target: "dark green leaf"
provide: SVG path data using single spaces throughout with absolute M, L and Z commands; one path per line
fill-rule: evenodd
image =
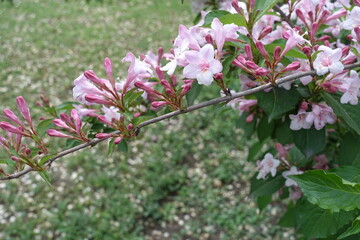
M 323 209 L 315 205 L 311 204 L 304 200 L 297 208 L 297 216 L 296 220 L 298 229 L 298 232 L 302 233 L 306 239 L 325 238 L 335 233 L 354 218 L 356 211 L 349 211 L 351 212 L 342 211 L 334 213 L 329 210 Z
M 321 129 L 322 130 L 317 130 L 313 127 L 309 129 L 301 129 L 296 131 L 292 131 L 294 142 L 296 146 L 305 156 L 308 159 L 323 150 L 325 146 L 325 128 Z
M 279 221 L 278 224 L 279 226 L 291 228 L 295 227 L 296 213 L 296 209 L 293 203 L 291 201 L 290 204 L 288 206 L 286 211 Z
M 74 147 L 82 143 L 81 141 L 74 139 L 67 139 L 66 142 L 66 147 L 65 147 L 66 149 Z
M 131 92 L 129 96 L 128 93 L 125 95 L 125 101 L 127 106 L 129 106 L 130 105 L 140 97 L 141 97 L 141 96 L 144 92 L 145 91 L 141 91 L 137 92 Z
M 259 141 L 263 141 L 270 136 L 271 136 L 274 129 L 275 124 L 274 121 L 268 122 L 267 117 L 268 116 L 264 116 L 259 122 L 256 131 L 257 129 L 257 134 Z
M 50 178 L 49 177 L 46 172 L 47 171 L 37 171 L 39 174 L 47 184 L 51 187 L 52 187 Z
M 360 183 L 355 183 L 349 182 L 345 180 L 333 173 L 327 173 L 322 170 L 311 170 L 299 175 L 288 176 L 293 179 L 297 182 L 303 193 L 310 202 L 319 206 L 322 208 L 337 212 L 341 210 L 349 211 L 355 209 L 360 209 Z
M 270 92 L 266 92 L 262 91 L 255 94 L 255 95 L 258 100 L 258 105 L 267 113 L 269 122 L 274 119 L 280 118 L 285 113 L 295 108 L 299 100 L 300 95 L 294 88 L 287 90 L 277 87 L 273 87 Z
M 265 180 L 261 179 L 256 179 L 256 174 L 251 180 L 251 196 L 254 197 L 259 197 L 268 195 L 272 195 L 273 193 L 277 191 L 284 185 L 285 179 L 280 175 L 273 177 L 275 178 L 269 177 L 269 178 Z
M 255 8 L 254 6 L 255 11 L 254 12 L 257 10 L 261 10 L 260 11 L 256 18 L 256 22 L 258 20 L 264 15 L 271 9 L 273 8 L 275 4 L 276 4 L 281 1 L 279 0 L 257 0 L 255 3 Z
M 330 173 L 334 173 L 340 177 L 350 182 L 359 183 L 360 183 L 360 168 L 359 168 L 352 166 L 341 166 L 343 167 L 339 167 L 329 170 Z
M 262 153 L 261 154 L 261 149 L 263 145 L 263 143 L 259 142 L 257 142 L 253 144 L 249 149 L 248 154 L 247 161 L 253 161 L 258 160 L 258 159 Z
M 221 10 L 215 10 L 210 12 L 205 16 L 205 17 L 203 26 L 210 25 L 212 22 L 214 18 L 219 18 L 219 19 L 224 16 L 231 14 L 227 11 Z
M 191 88 L 189 92 L 185 94 L 185 95 L 188 105 L 189 106 L 193 104 L 195 100 L 199 95 L 203 86 L 204 85 L 199 85 L 197 81 L 194 81 Z
M 290 150 L 288 154 L 289 154 L 289 162 L 293 165 L 299 166 L 305 163 L 310 162 L 308 161 L 312 159 L 306 159 L 306 158 L 302 152 L 295 146 L 293 146 Z
M 219 18 L 220 22 L 225 25 L 226 24 L 234 24 L 240 26 L 246 26 L 246 20 L 242 15 L 238 14 L 228 14 Z
M 360 217 L 357 217 L 352 223 L 351 227 L 345 232 L 340 235 L 337 239 L 343 239 L 349 236 L 360 233 Z
M 322 93 L 322 96 L 329 106 L 334 110 L 335 114 L 343 119 L 349 127 L 355 131 L 359 136 L 360 134 L 360 104 L 357 105 L 343 104 L 340 103 L 340 97 L 336 95 L 326 93 Z
M 243 113 L 237 121 L 236 123 L 236 127 L 239 128 L 243 129 L 244 133 L 244 136 L 249 139 L 254 133 L 255 131 L 256 125 L 256 121 L 254 120 L 248 123 L 247 121 L 246 123 L 246 119 L 248 115 L 248 113 Z
M 270 203 L 272 199 L 272 195 L 266 195 L 264 196 L 258 197 L 257 200 L 257 204 L 260 211 L 261 211 Z
M 127 153 L 128 153 L 129 149 L 128 151 L 128 145 L 126 141 L 124 140 L 123 140 L 118 144 L 117 145 L 117 149 L 122 152 Z
M 46 133 L 47 130 L 54 127 L 53 120 L 54 119 L 48 119 L 41 121 L 38 125 L 37 124 L 36 131 L 40 137 L 43 137 Z
M 74 109 L 74 106 L 72 105 L 77 105 L 80 103 L 76 102 L 71 102 L 72 101 L 68 102 L 65 102 L 55 107 L 56 110 L 61 112 L 62 111 L 70 110 Z
M 359 149 L 360 143 L 360 136 L 351 133 L 347 133 L 341 140 L 339 150 L 339 154 L 337 160 L 339 165 L 343 166 L 346 165 L 356 166 L 360 167 L 360 147 Z
M 284 144 L 293 143 L 292 131 L 291 130 L 289 127 L 290 125 L 290 123 L 289 119 L 286 119 L 285 122 L 281 121 L 277 122 L 275 126 L 275 137 L 277 141 L 278 142 L 284 145 Z

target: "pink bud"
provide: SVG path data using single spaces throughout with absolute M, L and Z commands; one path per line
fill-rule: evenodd
M 27 156 L 31 156 L 31 151 L 32 153 L 31 149 L 27 148 L 26 147 L 25 152 Z
M 273 56 L 275 61 L 279 61 L 280 60 L 279 57 L 280 59 L 280 54 L 282 50 L 281 47 L 277 46 L 274 48 L 274 51 Z
M 264 46 L 261 41 L 257 41 L 256 44 L 255 44 L 261 55 L 266 59 L 268 59 L 268 54 Z
M 158 50 L 158 59 L 157 64 L 160 65 L 161 61 L 162 58 L 164 53 L 164 49 L 161 47 L 159 47 Z
M 186 84 L 190 84 L 190 85 L 195 81 L 190 79 L 186 79 L 182 81 Z
M 159 107 L 163 106 L 167 104 L 167 102 L 163 101 L 155 101 L 151 103 L 152 106 L 156 108 Z
M 23 126 L 23 124 L 17 116 L 9 109 L 4 109 L 3 112 L 5 116 L 6 117 L 10 120 L 22 126 Z
M 183 88 L 180 94 L 180 98 L 184 96 L 191 88 L 192 84 L 186 84 L 182 86 Z
M 141 113 L 135 113 L 133 116 L 136 118 L 137 117 L 141 116 Z
M 205 39 L 208 44 L 214 45 L 214 42 L 212 36 L 209 34 L 205 36 Z
M 144 84 L 144 83 L 140 81 L 137 81 L 134 83 L 135 87 L 139 88 L 149 93 L 153 93 L 154 91 L 155 90 L 150 87 Z
M 314 22 L 314 16 L 313 11 L 309 11 L 308 14 L 308 16 L 311 22 Z M 318 8 L 318 5 L 317 6 Z M 317 12 L 317 11 L 316 10 L 316 12 Z
M 282 158 L 286 158 L 287 152 L 283 146 L 283 145 L 279 143 L 275 143 L 275 147 L 279 153 L 279 154 L 281 157 Z
M 70 128 L 63 120 L 59 119 L 54 119 L 53 122 L 56 126 L 63 128 L 70 129 Z
M 112 102 L 108 101 L 101 97 L 97 95 L 91 94 L 86 94 L 85 96 L 85 100 L 91 103 L 101 104 L 109 106 L 113 105 Z
M 21 160 L 21 159 L 15 156 L 11 156 L 10 158 L 12 158 L 10 159 L 16 162 L 20 162 Z
M 251 61 L 246 61 L 245 64 L 245 66 L 253 70 L 255 70 L 259 68 L 259 66 L 253 62 Z
M 110 59 L 111 58 L 105 58 L 104 61 L 104 66 L 107 76 L 108 74 L 109 79 L 112 84 L 113 86 L 115 82 L 114 83 L 112 68 L 112 63 Z
M 243 10 L 242 10 L 238 4 L 238 0 L 233 0 L 231 4 L 232 6 L 239 14 L 244 16 Z
M 295 12 L 298 17 L 299 18 L 300 18 L 303 23 L 306 23 L 306 19 L 305 18 L 302 11 L 300 9 L 296 9 L 296 11 Z
M 350 50 L 350 47 L 348 46 L 346 46 L 342 48 L 342 57 L 346 56 L 346 54 L 347 56 Z
M 310 56 L 312 52 L 311 48 L 307 46 L 306 46 L 302 48 L 302 51 L 305 55 Z
M 301 64 L 300 62 L 292 62 L 292 63 L 288 65 L 282 70 L 281 69 L 281 73 L 288 71 L 292 71 L 296 70 L 300 68 Z
M 246 44 L 244 47 L 244 50 L 248 59 L 251 61 L 253 61 L 253 57 L 250 45 Z
M 0 146 L 7 150 L 8 150 L 8 146 L 9 146 L 7 141 L 4 137 L 0 136 Z
M 355 26 L 354 31 L 356 35 L 356 39 L 359 43 L 360 41 L 360 27 L 356 27 Z
M 316 35 L 316 31 L 317 32 L 319 27 L 318 22 L 317 24 L 316 22 L 312 24 L 311 29 L 310 35 L 312 39 L 314 39 Z
M 75 122 L 75 129 L 78 134 L 80 134 L 81 129 L 82 125 L 82 122 L 80 118 L 76 109 L 72 109 L 71 111 L 71 115 Z
M 270 33 L 272 32 L 272 26 L 268 26 L 264 28 L 260 34 L 260 35 L 258 39 L 259 40 L 260 40 Z
M 160 66 L 157 66 L 156 68 L 156 72 L 159 79 L 165 79 L 165 77 L 164 72 L 160 70 Z
M 172 86 L 176 86 L 177 84 L 177 79 L 176 75 L 171 75 L 170 77 Z
M 285 32 L 282 32 L 282 37 L 287 40 L 290 38 L 290 33 L 287 32 L 287 31 L 283 31 Z
M 259 67 L 259 68 L 255 70 L 255 74 L 259 76 L 263 76 L 267 74 L 269 71 L 263 68 Z
M 330 39 L 331 37 L 328 35 L 323 35 L 325 36 L 321 36 L 317 41 L 325 41 Z
M 75 127 L 70 117 L 65 113 L 61 113 L 60 116 L 60 118 L 64 123 L 72 128 L 76 128 Z M 57 125 L 60 127 L 63 127 L 61 126 Z M 56 125 L 55 121 L 54 124 Z
M 163 79 L 159 82 L 167 89 L 172 89 L 172 87 L 169 83 L 169 82 L 164 79 Z
M 22 136 L 21 134 L 17 134 L 16 137 L 16 148 L 17 152 L 19 149 L 21 144 Z M 19 129 L 17 130 L 22 131 L 22 128 L 20 127 L 17 128 Z
M 214 75 L 214 79 L 217 80 L 223 80 L 223 73 L 218 73 Z
M 100 139 L 104 139 L 112 137 L 112 134 L 106 133 L 98 133 L 97 135 L 96 133 L 96 138 Z
M 355 5 L 360 7 L 360 0 L 353 0 L 353 2 Z
M 18 128 L 14 126 L 7 122 L 0 122 L 0 128 L 2 128 L 2 129 L 11 133 L 20 134 L 25 136 L 30 137 L 30 135 L 25 133 L 21 128 Z
M 328 17 L 329 17 L 330 13 L 329 11 L 325 10 L 323 10 L 318 18 L 318 22 L 322 24 L 322 23 L 326 22 Z
M 114 144 L 119 144 L 122 140 L 122 138 L 121 137 L 117 137 L 114 141 Z
M 27 104 L 25 100 L 22 96 L 20 96 L 16 98 L 17 104 L 20 111 L 22 115 L 29 125 L 30 126 L 32 127 L 33 126 L 31 117 L 30 112 L 30 111 Z
M 309 103 L 305 101 L 303 101 L 300 105 L 300 109 L 307 111 L 306 110 L 308 109 Z
M 342 8 L 341 9 L 335 12 L 326 19 L 326 22 L 336 19 L 340 18 L 341 17 L 346 15 L 347 13 L 346 9 Z
M 67 138 L 75 138 L 71 136 L 58 131 L 53 129 L 50 129 L 46 131 L 48 135 L 52 137 Z
M 128 124 L 127 128 L 128 130 L 132 130 L 134 127 L 135 126 L 131 123 L 129 124 Z
M 96 76 L 94 72 L 92 70 L 88 70 L 84 72 L 84 75 L 86 78 L 94 83 L 99 86 L 102 86 L 102 82 L 100 78 Z
M 99 121 L 107 125 L 112 126 L 112 124 L 105 116 L 101 115 L 100 115 L 97 117 Z
M 245 121 L 248 123 L 252 122 L 254 118 L 254 114 L 250 114 L 246 117 Z

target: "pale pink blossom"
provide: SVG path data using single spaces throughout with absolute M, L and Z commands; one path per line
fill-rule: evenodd
M 189 48 L 197 51 L 201 49 L 200 48 L 199 44 L 195 38 L 194 38 L 190 32 L 184 25 L 180 25 L 179 28 L 179 33 L 177 37 L 174 41 L 174 45 L 175 47 L 179 47 L 184 44 L 183 43 L 184 41 L 188 43 Z
M 237 39 L 238 36 L 236 32 L 240 29 L 239 28 L 237 25 L 233 24 L 229 24 L 223 25 L 218 18 L 214 18 L 211 24 L 211 28 L 212 28 L 214 32 L 215 40 L 217 46 L 218 54 L 221 55 L 221 52 L 225 42 L 228 39 Z
M 348 30 L 352 30 L 356 27 L 359 27 L 360 25 L 360 7 L 356 6 L 355 6 L 349 14 L 348 12 L 348 15 L 345 21 L 340 24 L 340 26 L 344 29 Z
M 311 168 L 316 169 L 321 169 L 325 170 L 329 169 L 328 162 L 329 164 L 329 161 L 326 155 L 324 154 L 320 154 L 322 155 L 315 156 L 314 159 L 314 161 L 317 163 Z
M 186 60 L 190 63 L 184 69 L 184 77 L 192 79 L 197 79 L 199 84 L 202 84 L 208 86 L 212 83 L 213 79 L 213 75 L 222 71 L 222 66 L 220 62 L 214 58 L 215 54 L 213 46 L 209 44 L 207 44 L 198 51 L 189 51 L 185 54 Z
M 114 120 L 119 120 L 121 116 L 121 114 L 119 113 L 117 108 L 113 107 L 104 107 L 104 105 L 101 109 L 103 112 L 106 119 L 110 122 L 112 122 Z
M 103 92 L 99 89 L 82 74 L 78 77 L 78 78 L 74 80 L 73 97 L 75 99 L 81 103 L 83 104 L 90 105 L 91 103 L 87 101 L 86 102 L 85 96 L 90 93 L 91 94 L 102 96 L 103 94 Z
M 73 105 L 73 106 L 77 111 L 79 115 L 80 118 L 84 118 L 82 117 L 87 116 L 95 117 L 98 115 L 96 114 L 97 110 L 95 109 L 91 109 L 83 107 L 85 106 L 79 105 Z
M 313 124 L 314 124 L 315 129 L 319 130 L 323 128 L 327 123 L 330 124 L 334 124 L 336 121 L 336 116 L 334 113 L 332 108 L 325 103 L 321 104 L 320 103 L 318 104 L 312 103 L 312 111 L 308 113 L 307 117 L 306 118 L 306 122 Z
M 167 60 L 171 60 L 166 65 L 160 68 L 161 71 L 166 71 L 168 75 L 173 75 L 175 70 L 177 66 L 186 66 L 188 63 L 185 57 L 185 54 L 188 50 L 188 42 L 184 41 L 179 47 L 177 47 L 173 50 L 173 54 L 169 53 L 170 54 L 164 54 L 164 56 Z
M 358 98 L 360 95 L 360 90 L 359 92 L 360 86 L 360 80 L 359 76 L 357 72 L 353 70 L 350 71 L 350 76 L 345 78 L 343 81 L 343 83 L 341 91 L 344 92 L 340 100 L 341 103 L 346 104 L 344 103 L 349 103 L 353 105 L 357 105 L 358 103 Z
M 273 178 L 275 176 L 277 171 L 277 167 L 280 165 L 280 161 L 277 159 L 275 159 L 271 153 L 267 153 L 262 161 L 258 161 L 257 166 L 258 164 L 259 174 L 257 175 L 257 179 L 266 179 L 266 176 L 270 173 Z
M 344 66 L 340 61 L 340 60 L 342 56 L 342 49 L 338 48 L 334 50 L 328 47 L 324 46 L 320 46 L 318 50 L 323 52 L 318 53 L 318 54 L 313 64 L 316 71 L 317 75 L 323 75 L 329 72 L 330 70 L 330 73 L 337 74 L 342 72 L 344 68 Z
M 312 123 L 307 122 L 306 119 L 309 113 L 310 112 L 307 112 L 303 109 L 299 109 L 297 115 L 290 114 L 289 116 L 291 120 L 290 129 L 292 130 L 309 129 L 311 128 Z
M 286 180 L 285 182 L 285 186 L 289 187 L 292 186 L 297 186 L 297 183 L 293 180 L 288 177 L 289 176 L 294 175 L 298 175 L 303 173 L 303 171 L 299 171 L 295 166 L 293 166 L 289 169 L 291 170 L 285 171 L 283 172 L 282 175 Z
M 283 31 L 283 35 L 287 40 L 285 47 L 280 57 L 281 59 L 285 54 L 287 52 L 296 46 L 300 44 L 304 44 L 306 41 L 299 33 L 297 30 L 293 29 L 289 29 L 288 31 L 284 32 Z

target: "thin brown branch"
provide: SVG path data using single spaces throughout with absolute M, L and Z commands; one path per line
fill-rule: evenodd
M 263 90 L 271 87 L 276 86 L 289 81 L 295 80 L 302 77 L 317 74 L 314 70 L 311 71 L 303 72 L 290 75 L 276 80 L 275 84 L 268 83 L 251 89 L 236 93 L 235 93 L 230 96 L 226 96 L 214 99 L 190 106 L 184 110 L 179 110 L 165 114 L 143 122 L 136 127 L 139 129 L 148 125 L 162 121 L 173 117 L 179 115 L 194 111 L 205 107 L 217 104 L 223 102 L 227 102 L 237 98 L 249 95 Z M 60 158 L 69 154 L 80 150 L 87 147 L 94 146 L 106 139 L 94 139 L 87 143 L 81 144 L 72 148 L 63 151 L 59 153 L 55 156 L 51 158 L 47 161 L 47 168 L 51 166 L 52 162 Z M 0 180 L 9 180 L 18 178 L 34 170 L 33 168 L 26 168 L 26 169 L 8 176 L 0 178 Z M 351 69 L 355 68 L 360 67 L 360 62 L 351 64 L 345 66 L 345 69 Z M 114 133 L 119 133 L 118 131 Z
M 285 21 L 293 28 L 295 28 L 295 26 L 292 22 L 290 18 L 283 12 L 279 6 L 280 5 L 275 4 L 277 5 L 274 5 L 273 9 L 280 14 L 280 15 L 283 19 Z

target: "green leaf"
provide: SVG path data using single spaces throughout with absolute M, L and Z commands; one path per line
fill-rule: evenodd
M 259 142 L 256 142 L 249 148 L 248 153 L 247 161 L 250 162 L 256 160 L 260 157 L 261 153 L 261 148 L 262 150 L 263 143 Z
M 267 113 L 269 122 L 274 119 L 280 118 L 285 113 L 295 108 L 299 100 L 300 95 L 293 87 L 291 90 L 287 90 L 277 87 L 275 87 L 269 92 L 262 91 L 255 94 L 255 95 L 258 100 L 258 105 Z
M 228 14 L 219 18 L 220 22 L 225 25 L 226 24 L 234 24 L 238 26 L 245 26 L 247 25 L 246 20 L 242 15 L 238 14 Z
M 141 97 L 141 96 L 144 92 L 145 91 L 141 91 L 137 92 L 128 92 L 125 96 L 125 102 L 128 107 L 130 105 L 140 97 Z
M 193 104 L 195 100 L 199 95 L 203 86 L 204 85 L 199 85 L 197 81 L 194 81 L 191 88 L 189 92 L 185 94 L 185 95 L 188 105 L 189 106 Z
M 264 15 L 271 9 L 273 8 L 275 4 L 276 4 L 281 0 L 257 0 L 255 3 L 255 8 L 254 6 L 255 11 L 254 12 L 257 10 L 260 10 L 259 14 L 257 15 L 256 20 L 255 22 L 261 18 Z
M 342 166 L 347 165 L 356 166 L 360 167 L 360 147 L 359 149 L 360 143 L 360 136 L 353 134 L 349 132 L 343 137 L 342 138 L 340 144 L 338 158 L 337 157 L 338 164 Z
M 353 221 L 351 226 L 350 228 L 346 230 L 347 231 L 343 233 L 336 239 L 342 239 L 355 234 L 360 233 L 360 216 L 358 217 Z
M 127 153 L 128 153 L 129 149 L 128 151 L 128 145 L 126 140 L 125 142 L 124 138 L 118 145 L 117 143 L 117 149 L 122 152 Z
M 226 57 L 222 63 L 223 67 L 223 68 L 222 72 L 224 76 L 228 76 L 227 75 L 229 71 L 233 61 L 236 57 L 236 55 L 230 55 Z
M 39 165 L 41 166 L 51 158 L 57 155 L 55 154 L 51 154 L 46 156 L 45 156 L 40 160 Z
M 287 119 L 283 122 L 284 121 L 278 121 L 275 126 L 275 130 L 274 134 L 277 141 L 278 142 L 284 145 L 285 144 L 293 143 L 292 131 L 291 130 L 289 127 L 290 125 L 290 121 L 291 120 Z
M 287 208 L 287 210 L 281 218 L 278 223 L 279 226 L 291 228 L 295 227 L 296 213 L 296 209 L 293 203 L 291 201 Z
M 269 177 L 269 178 L 265 180 L 261 179 L 256 179 L 256 178 L 257 173 L 251 180 L 251 192 L 250 196 L 255 197 L 259 197 L 268 195 L 272 195 L 273 193 L 277 191 L 284 185 L 285 179 L 280 175 L 273 177 Z
M 54 127 L 53 120 L 54 119 L 47 119 L 42 121 L 37 125 L 36 130 L 36 131 L 40 137 L 46 136 L 45 135 L 47 130 Z
M 264 141 L 267 138 L 272 135 L 272 133 L 274 129 L 275 124 L 274 121 L 268 122 L 267 118 L 265 115 L 259 122 L 256 131 L 257 129 L 257 135 L 260 142 Z
M 349 211 L 355 209 L 360 209 L 360 183 L 353 183 L 345 180 L 333 173 L 327 173 L 322 170 L 311 170 L 299 175 L 293 175 L 289 177 L 295 180 L 310 203 L 317 205 L 322 208 L 337 212 L 341 210 Z
M 360 134 L 360 104 L 357 105 L 343 104 L 340 103 L 340 96 L 335 95 L 326 93 L 321 93 L 322 96 L 329 106 L 334 110 L 335 114 L 343 119 L 349 127 L 355 131 L 359 136 Z
M 326 141 L 325 136 L 325 128 L 321 129 L 322 130 L 317 130 L 313 127 L 309 128 L 311 129 L 301 129 L 296 131 L 292 131 L 294 142 L 296 146 L 305 156 L 308 159 L 323 150 L 325 146 Z
M 51 187 L 52 187 L 50 178 L 49 177 L 46 172 L 47 171 L 37 171 L 39 174 L 47 184 Z
M 231 14 L 227 11 L 221 10 L 214 10 L 210 12 L 205 16 L 204 21 L 203 27 L 204 26 L 206 26 L 211 24 L 214 18 L 219 18 L 220 21 L 220 18 L 226 15 L 227 15 Z
M 357 211 L 349 211 L 351 212 L 342 211 L 335 213 L 329 210 L 323 209 L 306 201 L 302 201 L 297 207 L 297 213 L 296 224 L 298 228 L 298 232 L 302 233 L 306 239 L 325 238 L 335 233 L 345 225 L 351 221 L 354 217 Z
M 261 211 L 270 203 L 272 199 L 272 195 L 266 195 L 264 196 L 258 197 L 257 200 L 257 204 L 260 211 Z
M 352 166 L 341 166 L 343 167 L 339 167 L 332 169 L 329 170 L 330 173 L 334 173 L 340 177 L 350 182 L 359 183 L 360 183 L 360 168 L 359 168 Z
M 68 139 L 66 140 L 66 144 L 65 148 L 68 149 L 76 146 L 81 144 L 82 142 L 78 140 L 74 139 Z
M 70 110 L 74 109 L 74 106 L 72 105 L 77 105 L 80 103 L 76 102 L 70 101 L 69 102 L 65 102 L 55 107 L 56 111 L 63 111 Z
M 7 165 L 12 167 L 16 167 L 16 163 L 12 160 L 8 158 L 4 158 L 6 159 L 2 159 L 1 158 L 0 163 L 3 163 Z
M 295 146 L 291 148 L 289 152 L 289 162 L 293 165 L 299 166 L 305 163 L 310 162 L 308 161 L 312 159 L 306 159 L 305 155 Z

